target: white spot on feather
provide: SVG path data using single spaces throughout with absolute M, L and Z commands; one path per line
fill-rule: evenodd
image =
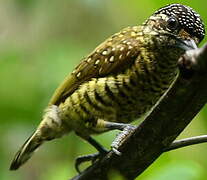
M 106 50 L 102 52 L 102 55 L 108 55 L 109 52 Z
M 76 76 L 79 78 L 81 76 L 81 72 L 78 72 L 78 74 Z
M 95 65 L 98 65 L 100 62 L 99 58 L 97 61 L 96 59 Z
M 93 58 L 88 58 L 87 60 L 88 64 L 92 59 Z
M 109 60 L 109 62 L 114 62 L 114 56 L 111 56 Z

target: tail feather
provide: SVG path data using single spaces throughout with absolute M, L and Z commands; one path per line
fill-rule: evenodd
M 37 129 L 27 140 L 16 154 L 11 164 L 10 169 L 11 170 L 15 170 L 19 168 L 22 165 L 31 157 L 34 152 L 44 141 L 48 141 L 53 139 L 62 137 L 66 133 L 70 132 L 70 128 L 62 123 L 62 121 L 59 116 L 59 109 L 57 106 L 53 105 L 47 108 L 44 116 L 43 119 Z
M 34 132 L 26 141 L 20 149 L 16 154 L 11 164 L 10 169 L 11 170 L 16 170 L 22 165 L 29 159 L 30 159 L 30 158 L 34 152 L 43 142 L 44 141 L 39 138 L 38 137 L 36 132 Z

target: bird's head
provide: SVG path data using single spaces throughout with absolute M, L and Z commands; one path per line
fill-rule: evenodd
M 179 4 L 172 4 L 161 8 L 154 13 L 144 24 L 144 33 L 147 34 L 151 35 L 157 42 L 159 47 L 173 48 L 177 49 L 184 50 L 184 51 L 197 48 L 197 45 L 201 42 L 205 35 L 205 30 L 204 25 L 201 19 L 199 14 L 195 12 L 192 8 Z

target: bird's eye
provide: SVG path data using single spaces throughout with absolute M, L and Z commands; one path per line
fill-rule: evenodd
M 176 30 L 179 24 L 179 23 L 176 18 L 172 17 L 170 18 L 169 18 L 167 22 L 168 24 L 167 23 L 167 28 L 173 31 L 174 30 Z

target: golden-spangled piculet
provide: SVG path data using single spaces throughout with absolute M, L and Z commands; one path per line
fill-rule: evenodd
M 42 144 L 46 141 L 61 137 L 66 134 L 73 131 L 79 136 L 87 141 L 95 147 L 100 152 L 105 151 L 96 141 L 92 139 L 91 135 L 109 131 L 107 130 L 118 129 L 122 130 L 127 127 L 129 123 L 137 119 L 151 109 L 161 97 L 169 88 L 174 81 L 179 71 L 177 65 L 179 57 L 184 54 L 186 50 L 195 49 L 205 35 L 204 25 L 199 15 L 189 7 L 179 4 L 171 4 L 158 10 L 141 25 L 139 26 L 128 27 L 110 37 L 96 48 L 95 50 L 82 60 L 72 73 L 68 75 L 61 85 L 57 89 L 51 99 L 40 124 L 35 131 L 16 154 L 10 168 L 12 170 L 16 170 L 31 157 L 32 153 Z

